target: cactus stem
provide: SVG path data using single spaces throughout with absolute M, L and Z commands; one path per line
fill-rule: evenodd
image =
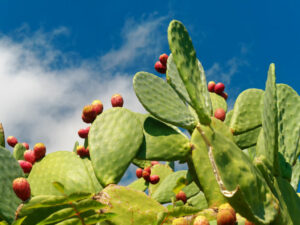
M 196 127 L 196 128 L 202 137 L 207 147 L 210 161 L 213 168 L 213 172 L 222 193 L 225 197 L 231 197 L 235 195 L 239 188 L 239 186 L 236 187 L 235 190 L 231 191 L 227 190 L 221 178 L 220 174 L 216 165 L 212 151 L 213 151 L 213 147 L 210 142 L 206 136 L 204 131 L 201 128 L 199 123 Z

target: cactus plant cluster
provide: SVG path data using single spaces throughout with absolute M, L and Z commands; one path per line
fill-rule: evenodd
M 0 125 L 0 196 L 0 224 L 41 224 L 154 225 L 208 225 L 243 224 L 300 225 L 300 198 L 296 191 L 299 183 L 300 175 L 300 98 L 296 91 L 286 84 L 276 84 L 275 67 L 272 63 L 268 72 L 265 90 L 255 89 L 247 89 L 238 96 L 232 110 L 228 112 L 223 84 L 207 83 L 202 64 L 197 58 L 190 36 L 181 21 L 172 20 L 168 28 L 168 38 L 171 55 L 162 54 L 154 68 L 161 73 L 166 73 L 166 80 L 149 72 L 137 72 L 133 79 L 133 86 L 139 101 L 150 114 L 144 114 L 133 112 L 123 107 L 123 97 L 115 94 L 111 100 L 113 108 L 103 111 L 102 102 L 98 100 L 83 108 L 82 120 L 92 125 L 78 131 L 78 135 L 84 139 L 84 147 L 75 142 L 74 151 L 59 151 L 48 154 L 34 164 L 26 180 L 25 175 L 18 162 L 20 153 L 11 155 L 5 146 L 3 129 Z M 31 199 L 19 199 L 14 192 L 12 183 L 16 179 L 29 182 L 31 194 Z M 137 165 L 136 176 L 139 178 L 127 186 L 117 185 L 131 164 Z M 175 161 L 187 165 L 188 170 L 174 170 Z M 84 157 L 78 153 L 88 147 L 90 153 Z M 222 119 L 217 117 L 221 108 L 224 112 Z M 19 192 L 22 185 L 18 185 L 17 195 L 23 197 Z M 155 176 L 155 182 L 151 181 L 151 174 Z

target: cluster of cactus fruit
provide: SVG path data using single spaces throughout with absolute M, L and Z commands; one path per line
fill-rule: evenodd
M 76 142 L 72 151 L 59 151 L 48 154 L 34 164 L 27 178 L 18 162 L 17 154 L 12 154 L 5 147 L 4 130 L 0 125 L 0 199 L 0 224 L 16 224 L 32 225 L 52 224 L 65 225 L 69 224 L 126 225 L 224 225 L 243 224 L 300 225 L 300 198 L 296 191 L 299 183 L 300 175 L 300 97 L 289 85 L 275 83 L 275 64 L 270 64 L 265 90 L 255 89 L 247 89 L 238 96 L 232 110 L 227 112 L 226 95 L 223 84 L 207 83 L 203 67 L 197 57 L 188 32 L 181 22 L 174 20 L 168 26 L 168 38 L 171 55 L 162 54 L 155 66 L 156 71 L 166 75 L 166 80 L 151 73 L 139 72 L 133 77 L 133 86 L 139 101 L 150 114 L 144 114 L 133 112 L 123 107 L 123 98 L 119 95 L 113 96 L 112 101 L 113 108 L 103 111 L 103 104 L 98 100 L 83 109 L 82 120 L 92 126 L 78 131 L 78 136 L 84 139 L 83 147 Z M 139 179 L 126 186 L 117 185 L 131 164 L 137 165 L 136 175 Z M 175 170 L 175 161 L 187 165 L 188 170 Z M 88 154 L 84 155 L 82 149 L 88 149 Z

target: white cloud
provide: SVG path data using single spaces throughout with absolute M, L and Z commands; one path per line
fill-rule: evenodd
M 52 41 L 58 35 L 67 35 L 68 31 L 64 26 L 49 33 L 38 31 L 33 34 L 28 34 L 26 25 L 19 30 L 19 41 L 15 40 L 9 36 L 4 35 L 0 36 L 0 120 L 3 124 L 6 136 L 12 135 L 17 137 L 20 142 L 28 142 L 32 148 L 37 141 L 46 143 L 48 153 L 59 150 L 72 150 L 74 142 L 80 139 L 77 134 L 78 129 L 88 126 L 81 121 L 81 113 L 83 106 L 89 104 L 95 99 L 100 99 L 104 105 L 104 109 L 110 108 L 110 97 L 115 93 L 119 93 L 124 97 L 125 107 L 137 112 L 144 112 L 143 108 L 136 98 L 132 86 L 132 75 L 122 71 L 111 73 L 111 68 L 124 68 L 142 55 L 146 59 L 159 51 L 161 47 L 159 40 L 155 40 L 152 34 L 156 32 L 163 18 L 139 22 L 128 22 L 123 30 L 124 42 L 118 49 L 113 49 L 97 59 L 84 60 L 74 63 L 70 54 L 64 53 L 52 45 Z

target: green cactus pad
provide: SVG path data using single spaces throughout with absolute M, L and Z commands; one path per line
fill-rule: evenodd
M 194 146 L 192 153 L 191 160 L 193 164 L 196 175 L 200 183 L 201 187 L 199 187 L 204 193 L 209 207 L 215 207 L 227 202 L 227 201 L 220 191 L 219 186 L 214 176 L 213 168 L 210 162 L 207 149 L 205 143 L 202 138 L 199 132 L 195 129 L 191 137 L 191 141 Z
M 155 192 L 159 187 L 165 179 L 166 177 L 172 173 L 173 173 L 172 169 L 167 165 L 162 164 L 158 164 L 151 167 L 151 175 L 157 175 L 161 178 L 160 179 L 158 183 L 153 185 L 153 184 L 150 183 L 149 186 L 149 194 L 152 195 L 155 193 Z
M 209 92 L 212 104 L 213 111 L 212 115 L 214 115 L 216 109 L 222 108 L 226 113 L 227 110 L 227 104 L 225 99 L 221 96 L 217 94 L 210 92 Z
M 64 185 L 66 194 L 69 194 L 73 192 L 82 191 L 86 192 L 95 193 L 98 191 L 98 186 L 95 187 L 94 184 L 84 163 L 75 153 L 67 151 L 56 151 L 58 152 L 51 153 L 45 156 L 41 162 L 35 163 L 29 175 L 28 180 L 31 186 L 32 195 L 47 195 L 45 194 L 62 195 L 58 190 L 53 187 L 53 182 L 59 182 Z
M 201 210 L 204 209 L 208 208 L 208 206 L 205 196 L 203 192 L 199 192 L 199 193 L 187 200 L 188 204 L 192 205 L 192 206 L 196 207 Z
M 0 125 L 0 146 L 5 147 L 5 137 L 4 130 L 1 122 Z
M 275 65 L 271 64 L 269 68 L 267 81 L 266 84 L 266 88 L 263 100 L 264 104 L 262 114 L 262 123 L 264 139 L 265 147 L 265 153 L 264 153 L 272 168 L 272 173 L 275 175 L 279 175 L 279 171 L 278 148 L 278 127 L 277 100 L 275 77 Z
M 13 190 L 12 186 L 13 180 L 19 177 L 24 177 L 24 174 L 19 164 L 16 160 L 11 154 L 8 150 L 1 146 L 0 147 L 0 200 L 1 198 L 0 205 L 0 217 L 10 223 L 14 220 L 15 212 L 17 208 L 21 201 L 16 195 Z
M 144 160 L 136 159 L 136 158 L 132 160 L 132 164 L 133 164 L 138 167 L 140 168 L 144 168 L 150 166 L 151 166 L 151 160 Z
M 239 146 L 239 148 L 243 149 L 248 148 L 252 146 L 255 146 L 257 142 L 257 139 L 261 129 L 261 127 L 258 127 L 253 129 L 238 135 L 234 135 L 233 138 L 234 138 L 234 142 Z
M 234 139 L 232 138 L 234 138 L 229 128 L 221 121 L 220 120 L 213 117 L 212 116 L 212 121 L 211 125 L 210 125 L 212 129 L 216 130 L 223 134 L 224 136 L 225 137 L 233 141 Z
M 95 172 L 90 159 L 86 158 L 83 158 L 82 160 L 85 166 L 87 171 L 88 171 L 88 175 L 89 175 L 92 182 L 95 190 L 97 194 L 99 192 L 103 189 L 103 188 L 100 183 L 99 183 L 97 178 L 95 174 Z
M 144 192 L 148 187 L 147 182 L 142 178 L 140 178 L 136 180 L 127 186 L 129 188 L 135 190 Z
M 174 64 L 173 56 L 174 55 L 170 54 L 167 61 L 167 69 L 166 74 L 168 78 L 168 81 L 170 84 L 178 94 L 183 100 L 191 105 L 191 101 L 187 91 L 183 82 L 180 76 L 175 63 Z
M 136 191 L 126 187 L 114 185 L 109 185 L 101 192 L 97 196 L 93 197 L 104 204 L 108 205 L 107 212 L 111 212 L 116 214 L 116 216 L 108 220 L 109 225 L 127 225 L 131 224 L 146 225 L 153 224 L 156 220 L 156 215 L 161 212 L 167 212 L 167 209 L 151 198 L 144 193 L 145 192 Z
M 293 167 L 292 169 L 292 173 L 291 184 L 295 191 L 297 191 L 300 179 L 300 159 L 298 159 L 296 163 Z
M 157 160 L 162 161 L 170 161 L 184 159 L 191 150 L 190 143 L 189 145 L 189 140 L 183 133 L 164 123 L 150 116 L 144 115 L 143 127 L 144 135 L 144 140 L 136 156 L 137 159 Z
M 209 94 L 205 77 L 204 70 L 200 70 L 200 69 L 194 48 L 190 37 L 186 29 L 182 23 L 176 20 L 172 20 L 169 25 L 168 30 L 168 38 L 169 46 L 173 56 L 173 59 L 177 67 L 177 69 L 184 84 L 191 100 L 193 107 L 196 111 L 200 121 L 203 124 L 209 124 L 210 122 L 211 108 L 207 107 L 207 105 L 211 105 Z
M 13 151 L 13 155 L 16 160 L 24 160 L 24 153 L 26 150 L 26 149 L 21 143 L 17 143 L 14 147 Z
M 262 98 L 263 100 L 264 91 L 259 89 L 248 89 L 244 91 L 238 96 L 238 97 L 234 105 L 233 113 L 230 124 L 230 128 L 233 130 L 234 134 L 238 134 L 252 129 L 261 125 L 262 123 L 261 118 Z
M 109 184 L 118 183 L 129 166 L 131 162 L 137 153 L 140 146 L 143 140 L 143 130 L 140 122 L 135 114 L 127 109 L 119 107 L 118 107 L 107 110 L 96 118 L 91 127 L 89 133 L 89 146 L 90 156 L 95 173 L 99 181 L 104 187 Z
M 222 134 L 217 131 L 212 132 L 209 128 L 203 126 L 197 131 L 201 132 L 202 136 L 205 141 L 210 161 L 214 169 L 214 175 L 220 187 L 221 192 L 226 196 L 229 202 L 239 214 L 258 224 L 268 224 L 274 220 L 278 212 L 277 210 L 279 206 L 277 200 L 266 183 L 260 171 L 253 165 L 251 161 L 233 142 L 226 138 L 224 138 Z
M 300 98 L 296 91 L 289 86 L 284 84 L 276 84 L 277 90 L 277 96 L 278 118 L 278 124 L 279 136 L 278 138 L 279 150 L 284 156 L 287 162 L 294 166 L 298 157 L 300 153 L 300 141 L 299 143 L 300 135 Z
M 133 86 L 136 94 L 139 100 L 146 110 L 156 117 L 164 121 L 175 125 L 181 127 L 188 129 L 193 129 L 196 123 L 194 118 L 184 103 L 173 89 L 162 79 L 152 74 L 145 72 L 138 72 L 134 77 L 133 82 Z
M 249 157 L 251 161 L 253 161 L 256 155 L 256 146 L 251 146 L 253 147 L 249 147 L 245 149 L 243 149 L 243 152 Z

